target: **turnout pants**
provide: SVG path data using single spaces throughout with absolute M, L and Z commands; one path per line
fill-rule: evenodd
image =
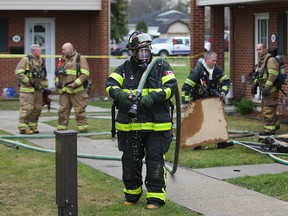
M 19 100 L 20 102 L 20 111 L 19 109 L 20 114 L 18 122 L 18 127 L 20 130 L 24 130 L 28 129 L 37 128 L 38 124 L 39 116 L 41 115 L 42 107 L 42 91 L 40 90 L 35 90 L 35 93 L 26 93 L 20 92 L 20 96 Z
M 81 91 L 76 94 L 72 94 L 64 93 L 60 94 L 59 100 L 59 104 L 60 106 L 58 112 L 58 117 L 59 115 L 57 129 L 60 130 L 66 130 L 69 122 L 69 118 L 72 107 L 74 108 L 76 121 L 77 123 L 78 130 L 87 130 L 88 128 L 88 122 L 86 116 L 86 110 L 85 110 L 88 104 L 88 96 L 85 90 Z
M 118 147 L 120 151 L 123 151 L 122 160 L 122 168 L 123 172 L 122 179 L 125 187 L 124 192 L 126 200 L 131 202 L 135 202 L 139 200 L 142 194 L 142 164 L 143 166 L 142 160 L 145 156 L 146 170 L 145 185 L 147 189 L 147 204 L 154 203 L 161 205 L 165 204 L 166 198 L 166 171 L 164 158 L 169 148 L 171 140 L 171 131 L 157 132 L 143 132 L 141 131 L 125 132 L 118 131 Z
M 262 112 L 264 120 L 264 131 L 269 132 L 275 132 L 276 128 L 279 124 L 279 122 L 276 114 L 278 102 L 279 94 L 279 92 L 278 91 L 270 94 L 269 96 L 265 97 L 262 98 Z

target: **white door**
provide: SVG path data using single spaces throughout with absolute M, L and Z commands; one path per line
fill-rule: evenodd
M 36 43 L 40 45 L 42 50 L 42 55 L 46 57 L 45 60 L 47 72 L 47 76 L 49 84 L 49 88 L 54 88 L 54 82 L 55 60 L 55 56 L 54 58 L 55 52 L 55 19 L 53 18 L 26 18 L 25 21 L 25 53 L 27 54 L 31 54 L 31 50 L 30 47 L 31 45 Z
M 255 14 L 255 44 L 254 42 L 255 63 L 256 65 L 258 62 L 258 55 L 256 49 L 256 45 L 259 43 L 263 43 L 266 47 L 268 50 L 268 29 L 269 13 L 259 13 Z M 257 93 L 255 96 L 255 100 L 259 100 L 260 96 L 260 92 L 258 87 Z

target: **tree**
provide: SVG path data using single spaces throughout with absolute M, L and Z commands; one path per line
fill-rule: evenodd
M 111 39 L 113 39 L 118 43 L 123 37 L 127 32 L 127 9 L 128 5 L 127 0 L 114 0 L 111 4 Z
M 143 21 L 139 21 L 136 26 L 136 30 L 139 31 L 148 33 L 147 32 L 148 29 L 146 23 Z
M 156 0 L 158 1 L 152 0 L 131 0 L 128 6 L 128 16 L 129 18 L 133 18 L 139 16 L 152 12 L 152 11 L 169 9 L 169 8 L 171 4 L 171 0 Z
M 188 0 L 179 0 L 177 4 L 173 7 L 172 8 L 176 10 L 180 11 L 184 13 L 188 13 L 190 10 L 189 11 L 190 5 L 190 1 Z

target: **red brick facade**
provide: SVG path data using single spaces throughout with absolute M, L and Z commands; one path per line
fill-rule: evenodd
M 277 4 L 270 3 L 235 5 L 225 5 L 230 7 L 230 77 L 233 84 L 233 96 L 234 100 L 238 100 L 243 96 L 249 98 L 253 97 L 250 93 L 250 84 L 246 79 L 246 89 L 244 89 L 241 81 L 244 74 L 246 78 L 253 68 L 255 64 L 255 14 L 264 13 L 269 13 L 268 30 L 269 49 L 277 48 L 278 44 L 277 40 L 273 43 L 270 38 L 273 33 L 277 38 L 278 28 L 278 13 L 284 13 L 288 11 L 288 2 L 277 2 Z M 218 57 L 218 65 L 224 68 L 224 5 L 216 5 L 211 6 L 211 49 L 217 53 Z M 204 7 L 196 7 L 196 0 L 191 0 L 191 19 L 190 23 L 191 35 L 191 47 L 192 51 L 191 55 L 202 52 L 202 48 L 199 44 L 200 38 L 204 38 Z M 285 55 L 282 56 L 287 70 L 288 70 L 287 47 L 287 28 L 288 24 L 286 14 L 285 23 Z M 195 62 L 192 58 L 191 65 L 195 65 Z M 280 94 L 280 102 L 284 95 Z M 288 92 L 288 88 L 286 87 L 286 92 Z
M 55 47 L 56 55 L 61 55 L 61 48 L 64 42 L 71 42 L 76 50 L 86 56 L 87 56 L 91 74 L 91 78 L 95 95 L 100 96 L 106 95 L 104 83 L 109 73 L 109 60 L 106 56 L 109 56 L 109 30 L 109 12 L 110 8 L 109 1 L 102 0 L 102 11 L 20 11 L 0 11 L 0 19 L 8 19 L 9 37 L 8 52 L 0 52 L 0 54 L 10 54 L 10 47 L 24 47 L 25 36 L 24 26 L 25 28 L 25 18 L 55 18 Z M 4 88 L 11 86 L 15 88 L 18 92 L 18 82 L 15 75 L 15 68 L 20 58 L 0 58 L 0 73 L 1 77 L 0 82 L 0 92 Z M 16 44 L 10 39 L 14 35 L 19 35 L 23 40 Z M 97 58 L 89 58 L 89 56 L 100 56 Z

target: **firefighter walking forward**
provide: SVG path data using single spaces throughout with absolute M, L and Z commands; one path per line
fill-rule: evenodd
M 143 191 L 142 172 L 142 160 L 145 156 L 146 170 L 145 185 L 147 189 L 147 194 L 146 198 L 147 204 L 146 209 L 155 209 L 164 205 L 166 200 L 166 180 L 165 155 L 169 149 L 172 136 L 172 119 L 169 111 L 171 104 L 170 99 L 175 94 L 177 83 L 173 72 L 169 64 L 160 60 L 153 66 L 147 78 L 139 98 L 135 96 L 135 92 L 138 86 L 143 73 L 152 60 L 151 47 L 152 38 L 148 33 L 134 32 L 130 37 L 128 43 L 128 49 L 132 50 L 132 57 L 123 64 L 116 68 L 106 81 L 106 91 L 118 104 L 118 113 L 116 119 L 116 125 L 118 140 L 118 149 L 123 152 L 122 157 L 122 165 L 123 173 L 122 178 L 125 188 L 124 187 L 125 200 L 124 205 L 135 205 L 141 196 Z

